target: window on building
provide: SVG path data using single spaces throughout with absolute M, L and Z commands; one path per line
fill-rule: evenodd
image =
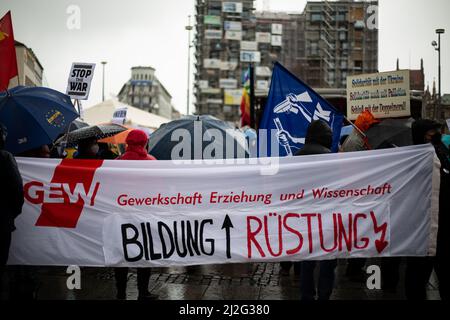
M 335 73 L 334 71 L 330 71 L 328 74 L 328 77 L 330 82 L 332 81 L 334 82 L 335 77 Z
M 220 16 L 221 14 L 221 10 L 213 9 L 209 9 L 208 11 L 208 15 L 216 16 Z
M 313 22 L 317 22 L 322 21 L 322 14 L 320 13 L 311 13 L 311 21 Z
M 346 13 L 344 12 L 340 12 L 338 13 L 337 13 L 336 17 L 336 21 L 343 22 L 341 21 L 346 21 Z
M 310 51 L 311 55 L 318 55 L 318 43 L 312 42 L 310 44 Z

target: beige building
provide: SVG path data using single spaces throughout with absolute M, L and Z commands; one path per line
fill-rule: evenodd
M 18 68 L 18 77 L 15 77 L 10 80 L 9 89 L 18 85 L 18 84 L 28 86 L 42 86 L 43 78 L 43 68 L 41 64 L 36 56 L 33 51 L 24 44 L 17 41 L 15 41 L 16 56 L 17 60 Z
M 160 116 L 171 120 L 176 112 L 171 102 L 172 97 L 155 75 L 155 69 L 148 66 L 137 66 L 131 68 L 131 79 L 123 85 L 118 95 L 119 101 L 140 109 Z

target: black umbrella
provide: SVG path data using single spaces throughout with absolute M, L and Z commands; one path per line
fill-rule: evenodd
M 79 129 L 90 126 L 89 125 L 89 124 L 79 120 L 73 120 L 75 121 L 71 122 L 66 131 L 67 132 L 71 132 L 76 130 Z
M 415 119 L 410 118 L 408 119 L 388 119 L 384 120 L 370 128 L 365 134 L 367 135 L 368 143 L 372 149 L 379 149 L 393 147 L 399 147 L 412 145 L 412 137 L 411 126 Z
M 78 143 L 83 140 L 91 139 L 95 139 L 97 140 L 112 136 L 124 131 L 128 129 L 123 126 L 116 124 L 100 124 L 91 126 L 83 127 L 70 132 L 59 138 L 56 142 L 56 144 L 65 143 L 69 145 L 73 145 Z
M 149 145 L 149 153 L 154 156 L 159 160 L 186 159 L 218 159 L 248 157 L 248 153 L 246 150 L 245 136 L 241 131 L 234 128 L 229 124 L 214 117 L 206 115 L 200 116 L 186 116 L 163 125 L 151 135 Z M 195 143 L 201 143 L 201 148 L 195 148 Z M 184 140 L 188 134 L 190 140 Z M 189 147 L 183 148 L 183 143 L 186 147 L 189 141 Z

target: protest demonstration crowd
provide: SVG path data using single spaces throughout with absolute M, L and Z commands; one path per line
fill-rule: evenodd
M 335 284 L 338 261 L 345 263 L 347 277 L 360 276 L 368 259 L 379 258 L 381 270 L 381 290 L 395 291 L 399 284 L 399 264 L 405 264 L 404 289 L 407 300 L 425 300 L 428 282 L 433 273 L 437 279 L 440 299 L 450 300 L 450 135 L 442 122 L 418 117 L 378 118 L 366 108 L 360 108 L 355 119 L 351 120 L 301 80 L 277 62 L 273 65 L 271 88 L 259 123 L 252 128 L 247 120 L 253 116 L 243 98 L 242 123 L 238 127 L 207 115 L 186 116 L 162 125 L 154 132 L 113 122 L 91 125 L 82 121 L 73 92 L 87 90 L 89 85 L 72 86 L 67 94 L 46 87 L 10 86 L 10 81 L 17 73 L 13 37 L 0 40 L 0 180 L 2 184 L 0 218 L 0 288 L 7 288 L 3 296 L 9 299 L 35 298 L 34 270 L 46 266 L 76 265 L 100 268 L 113 268 L 117 299 L 125 300 L 130 268 L 137 268 L 138 300 L 155 300 L 159 297 L 148 290 L 152 267 L 183 266 L 230 263 L 279 263 L 281 276 L 289 275 L 292 269 L 299 276 L 301 300 L 330 300 Z M 251 164 L 207 163 L 200 160 L 222 159 L 230 146 L 211 139 L 196 147 L 195 140 L 174 159 L 174 132 L 181 127 L 192 133 L 199 122 L 204 138 L 212 127 L 224 138 L 232 131 L 235 136 L 231 149 L 243 148 L 245 159 L 279 157 L 277 173 L 270 175 L 260 174 L 261 163 Z M 399 98 L 409 100 L 409 89 L 398 88 L 406 79 L 393 73 L 385 85 L 391 85 L 396 91 L 381 99 Z M 13 35 L 9 12 L 1 21 L 0 31 Z M 372 96 L 353 92 L 349 97 L 361 105 Z M 261 142 L 269 130 L 276 130 L 275 141 Z M 354 81 L 356 91 L 373 83 Z M 249 151 L 252 144 L 258 146 L 256 155 Z M 127 132 L 119 143 L 113 139 Z M 200 158 L 196 157 L 195 148 L 201 148 Z

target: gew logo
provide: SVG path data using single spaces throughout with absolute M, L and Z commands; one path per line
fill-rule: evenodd
M 24 186 L 24 195 L 27 201 L 33 204 L 42 204 L 40 214 L 35 225 L 46 227 L 75 228 L 85 205 L 94 206 L 96 196 L 100 186 L 99 182 L 93 184 L 93 179 L 96 169 L 102 165 L 103 160 L 87 160 L 65 159 L 56 167 L 50 184 L 46 186 L 43 182 L 35 181 L 28 182 Z

